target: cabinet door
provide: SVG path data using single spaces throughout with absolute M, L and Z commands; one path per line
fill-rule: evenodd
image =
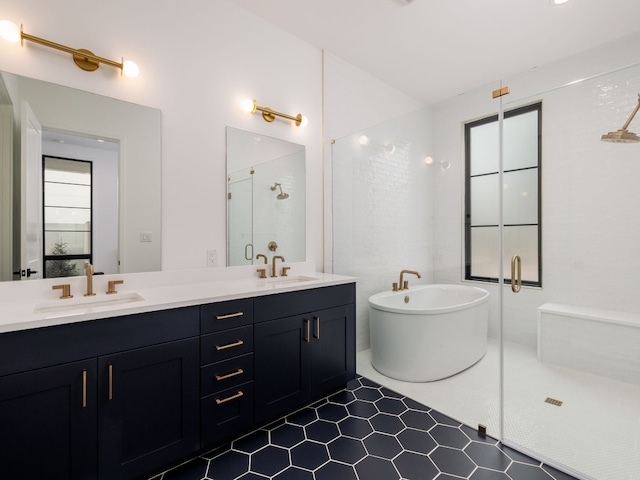
M 95 479 L 97 460 L 96 378 L 97 374 L 96 360 L 92 359 L 6 376 L 0 378 L 0 477 L 10 479 Z
M 98 358 L 100 376 L 98 392 L 100 414 L 99 431 L 99 469 L 101 478 L 110 479 L 132 478 L 160 467 L 199 449 L 199 338 L 193 338 L 129 351 Z
M 355 321 L 354 304 L 317 311 L 310 315 L 312 322 L 312 336 L 311 341 L 312 355 L 311 368 L 312 390 L 311 394 L 314 399 L 343 386 L 349 381 L 355 377 Z
M 309 373 L 310 363 L 310 318 L 305 319 L 301 316 L 295 316 L 261 323 L 254 325 L 255 391 L 255 417 L 257 422 L 262 422 L 287 412 L 309 400 L 311 394 Z

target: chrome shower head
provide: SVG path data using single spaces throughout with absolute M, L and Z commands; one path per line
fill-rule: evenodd
M 638 94 L 638 102 L 635 107 L 631 114 L 625 123 L 622 128 L 614 132 L 609 132 L 601 136 L 601 141 L 617 143 L 636 143 L 640 142 L 640 137 L 634 133 L 627 130 L 629 125 L 640 108 L 640 94 Z
M 281 184 L 276 182 L 273 186 L 269 187 L 273 192 L 279 188 L 280 192 L 277 196 L 277 199 L 281 200 L 289 198 L 289 194 L 283 192 Z

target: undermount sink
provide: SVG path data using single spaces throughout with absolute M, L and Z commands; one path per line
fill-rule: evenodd
M 311 281 L 318 280 L 318 278 L 314 277 L 307 276 L 301 275 L 296 276 L 291 276 L 270 278 L 264 281 L 264 283 L 272 285 L 276 287 L 278 286 L 282 286 Z
M 77 314 L 85 313 L 89 311 L 93 308 L 115 306 L 144 300 L 144 298 L 136 293 L 132 292 L 130 293 L 118 293 L 114 295 L 99 295 L 91 297 L 81 297 L 70 299 L 63 299 L 36 305 L 34 309 L 35 313 Z

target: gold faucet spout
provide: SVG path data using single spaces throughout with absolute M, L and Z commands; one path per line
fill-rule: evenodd
M 264 262 L 262 263 L 267 264 L 268 262 L 268 260 L 266 255 L 259 253 L 261 254 L 257 254 L 255 258 L 256 258 L 257 261 L 259 258 L 263 258 Z
M 84 265 L 85 273 L 87 281 L 87 290 L 84 296 L 94 296 L 95 294 L 93 291 L 93 280 L 94 268 L 89 261 L 86 261 Z
M 412 274 L 417 276 L 417 278 L 421 278 L 421 276 L 419 272 L 411 270 L 403 270 L 400 272 L 399 289 L 400 290 L 408 289 L 408 281 L 405 282 L 403 278 L 404 274 Z
M 276 270 L 276 260 L 279 259 L 283 262 L 285 262 L 285 258 L 283 256 L 277 255 L 272 258 L 272 262 L 271 277 L 277 277 Z

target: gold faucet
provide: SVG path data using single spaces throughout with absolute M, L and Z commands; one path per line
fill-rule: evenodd
M 87 280 L 87 290 L 84 296 L 94 296 L 95 294 L 93 291 L 93 281 L 92 283 L 94 270 L 93 264 L 92 266 L 89 261 L 86 261 L 84 265 L 85 273 Z
M 277 255 L 272 258 L 272 262 L 271 277 L 277 277 L 276 270 L 276 260 L 279 259 L 283 262 L 285 262 L 285 258 L 283 256 Z
M 262 258 L 264 259 L 264 264 L 267 264 L 268 262 L 267 256 L 263 254 L 259 253 L 261 254 L 257 254 L 255 258 L 257 259 Z
M 408 281 L 404 281 L 402 276 L 406 273 L 415 275 L 419 278 L 421 278 L 421 274 L 416 271 L 408 270 L 402 270 L 400 273 L 400 277 L 398 290 L 404 290 L 409 288 L 408 285 Z

